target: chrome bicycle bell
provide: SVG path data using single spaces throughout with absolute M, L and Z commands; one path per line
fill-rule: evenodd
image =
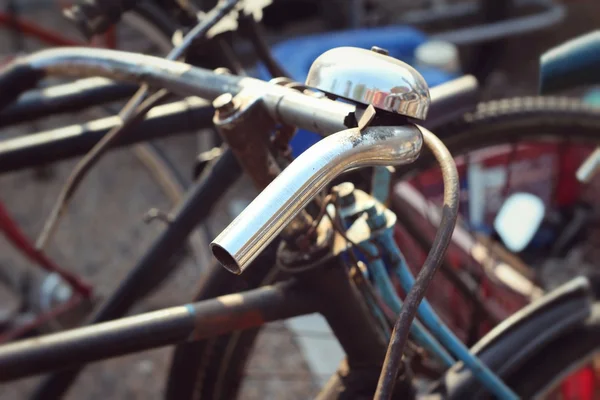
M 376 109 L 390 112 L 422 120 L 426 118 L 430 102 L 429 90 L 425 80 L 414 68 L 399 60 L 389 56 L 386 50 L 374 47 L 370 50 L 350 47 L 340 47 L 325 52 L 314 61 L 307 76 L 306 85 L 315 88 L 332 96 L 342 98 L 364 106 L 373 105 Z

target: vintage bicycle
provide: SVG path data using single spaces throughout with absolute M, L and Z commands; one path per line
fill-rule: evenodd
M 53 398 L 64 393 L 84 363 L 168 344 L 181 343 L 175 353 L 167 391 L 169 398 L 233 398 L 240 389 L 246 358 L 260 326 L 266 322 L 321 311 L 347 354 L 347 360 L 321 394 L 322 398 L 369 398 L 412 397 L 418 394 L 413 375 L 438 383 L 421 395 L 455 398 L 491 393 L 499 398 L 533 397 L 551 392 L 571 367 L 590 356 L 597 347 L 597 322 L 594 317 L 594 297 L 588 279 L 578 278 L 508 318 L 470 351 L 443 325 L 422 297 L 451 239 L 458 206 L 456 171 L 452 158 L 442 142 L 415 121 L 425 119 L 431 101 L 428 89 L 419 74 L 407 65 L 386 55 L 383 50 L 337 49 L 322 55 L 313 65 L 307 83 L 299 85 L 280 79 L 270 83 L 194 67 L 184 63 L 131 53 L 73 48 L 42 51 L 21 59 L 3 71 L 0 82 L 6 89 L 0 99 L 4 106 L 48 76 L 88 77 L 97 76 L 143 84 L 179 94 L 213 100 L 214 118 L 203 108 L 205 124 L 211 119 L 229 146 L 208 172 L 206 178 L 194 185 L 152 248 L 90 320 L 95 325 L 0 346 L 0 378 L 7 380 L 62 368 L 44 382 L 35 396 Z M 395 215 L 373 196 L 342 181 L 331 187 L 332 180 L 346 170 L 371 165 L 400 165 L 416 161 L 424 144 L 441 165 L 445 186 L 441 224 L 430 254 L 415 280 L 391 238 Z M 243 169 L 263 192 L 212 244 L 213 253 L 226 268 L 243 276 L 238 278 L 221 268 L 212 268 L 194 304 L 107 322 L 123 316 L 144 291 L 169 272 L 167 262 Z M 286 144 L 295 127 L 316 131 L 327 137 L 292 162 Z M 585 108 L 570 107 L 579 127 L 573 137 L 593 141 L 597 132 L 596 114 Z M 408 292 L 403 304 L 391 288 L 390 274 L 397 276 Z M 181 117 L 181 111 L 169 105 L 144 122 L 153 124 L 152 118 Z M 464 91 L 435 94 L 432 109 L 443 99 L 454 102 Z M 31 150 L 31 144 L 6 148 L 6 152 Z M 34 96 L 12 108 L 36 105 Z M 39 146 L 48 145 L 48 135 L 35 138 Z M 151 107 L 134 107 L 134 119 Z M 127 141 L 148 139 L 139 133 L 127 136 Z M 406 346 L 409 335 L 420 347 Z M 19 159 L 6 156 L 4 166 Z M 83 151 L 72 147 L 63 156 Z M 565 117 L 562 128 L 574 119 Z

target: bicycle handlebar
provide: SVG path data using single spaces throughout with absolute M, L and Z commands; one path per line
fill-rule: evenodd
M 106 101 L 120 100 L 124 95 L 132 93 L 134 86 L 126 86 L 122 83 L 111 83 L 98 78 L 98 76 L 131 83 L 147 82 L 157 87 L 165 87 L 178 94 L 197 96 L 212 100 L 226 91 L 235 94 L 247 86 L 271 94 L 272 115 L 276 120 L 321 134 L 327 135 L 356 125 L 345 119 L 357 109 L 353 105 L 329 100 L 312 98 L 294 90 L 251 78 L 217 74 L 212 71 L 160 58 L 111 50 L 74 48 L 44 50 L 18 60 L 0 72 L 0 109 L 30 89 L 47 76 L 57 75 L 84 78 L 92 78 L 59 85 L 21 97 L 17 103 L 2 111 L 1 125 L 9 125 L 19 121 L 26 115 L 28 119 L 40 117 L 56 112 L 76 111 L 92 105 L 99 105 Z M 430 89 L 431 102 L 426 126 L 436 126 L 474 108 L 478 100 L 478 85 L 476 79 L 467 75 L 437 86 Z M 13 73 L 15 69 L 36 82 L 25 84 Z
M 17 61 L 22 67 L 30 69 L 32 74 L 40 77 L 57 76 L 77 78 L 99 76 L 127 82 L 146 83 L 153 87 L 166 89 L 176 94 L 184 96 L 196 96 L 211 100 L 224 93 L 238 94 L 242 89 L 249 89 L 262 94 L 262 100 L 267 110 L 276 121 L 325 135 L 349 128 L 347 116 L 355 110 L 354 106 L 323 98 L 312 97 L 293 89 L 252 78 L 217 74 L 209 70 L 192 66 L 184 63 L 151 56 L 114 50 L 81 48 L 58 48 L 38 52 Z
M 249 263 L 318 192 L 334 177 L 350 169 L 373 165 L 397 165 L 414 161 L 419 154 L 422 143 L 421 129 L 411 124 L 398 127 L 374 127 L 363 130 L 346 128 L 355 126 L 356 120 L 348 117 L 356 110 L 355 106 L 321 97 L 314 97 L 290 88 L 273 84 L 252 78 L 218 74 L 180 62 L 145 55 L 105 49 L 70 48 L 45 50 L 21 59 L 19 63 L 42 77 L 53 76 L 83 77 L 100 76 L 117 80 L 139 83 L 146 83 L 153 87 L 162 88 L 183 96 L 197 96 L 211 100 L 224 93 L 236 94 L 243 90 L 250 90 L 260 95 L 263 105 L 273 119 L 280 123 L 295 126 L 325 135 L 337 133 L 319 142 L 296 160 L 213 242 L 212 247 L 216 257 L 233 272 L 240 273 Z M 245 226 L 237 232 L 235 227 Z
M 210 245 L 214 256 L 226 269 L 239 275 L 256 257 L 312 199 L 335 177 L 348 170 L 368 166 L 400 165 L 412 162 L 418 157 L 422 144 L 421 129 L 414 124 L 394 127 L 386 126 L 369 127 L 360 132 L 359 127 L 342 131 L 323 139 L 311 147 L 296 159 L 269 185 L 246 208 Z

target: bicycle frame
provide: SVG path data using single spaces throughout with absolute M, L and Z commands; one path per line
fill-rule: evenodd
M 51 371 L 58 365 L 69 367 L 176 343 L 203 339 L 238 330 L 253 328 L 269 322 L 315 312 L 318 308 L 310 292 L 300 289 L 298 282 L 285 282 L 242 293 L 223 296 L 197 303 L 189 304 L 68 331 L 58 333 L 5 345 L 0 348 L 0 382 Z
M 152 348 L 178 343 L 203 339 L 239 330 L 253 328 L 272 321 L 318 312 L 324 315 L 347 355 L 351 376 L 358 375 L 356 382 L 364 383 L 364 379 L 376 377 L 384 357 L 386 344 L 385 336 L 373 328 L 374 324 L 354 285 L 349 279 L 344 266 L 336 262 L 336 258 L 328 258 L 325 262 L 326 268 L 299 275 L 295 279 L 270 286 L 181 306 L 45 336 L 45 340 L 34 339 L 18 342 L 0 347 L 0 381 L 5 381 L 38 373 L 52 371 L 58 363 L 66 367 L 75 367 L 82 364 Z M 212 269 L 204 284 L 209 285 L 227 272 L 219 266 Z M 273 251 L 267 251 L 256 263 L 273 261 Z M 327 301 L 332 298 L 344 298 L 344 303 Z M 175 234 L 175 229 L 169 228 L 170 235 Z

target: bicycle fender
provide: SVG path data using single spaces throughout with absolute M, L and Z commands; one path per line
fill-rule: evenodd
M 583 85 L 596 84 L 600 83 L 600 31 L 596 31 L 591 33 L 575 38 L 549 50 L 542 55 L 540 61 L 540 93 L 546 94 Z
M 544 346 L 575 326 L 581 324 L 592 315 L 593 293 L 590 283 L 586 277 L 577 277 L 522 309 L 498 325 L 477 343 L 471 350 L 487 365 L 502 377 L 509 375 Z M 432 395 L 425 398 L 429 399 L 473 399 L 483 397 L 483 387 L 469 370 L 460 361 L 449 370 L 439 382 L 432 389 Z

